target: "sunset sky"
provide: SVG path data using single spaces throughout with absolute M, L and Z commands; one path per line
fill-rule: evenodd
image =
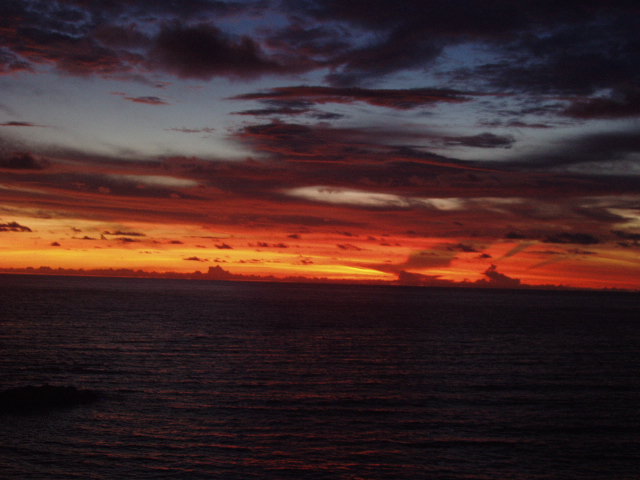
M 69 269 L 125 268 L 161 272 L 205 272 L 216 265 L 233 274 L 284 277 L 297 276 L 360 281 L 388 281 L 430 285 L 469 281 L 507 287 L 520 284 L 640 289 L 640 5 L 637 1 L 313 0 L 2 0 L 0 8 L 0 269 L 48 266 Z

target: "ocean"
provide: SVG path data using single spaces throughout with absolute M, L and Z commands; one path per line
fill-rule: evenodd
M 204 281 L 1 275 L 0 280 L 0 389 L 2 393 L 31 391 L 38 401 L 28 398 L 0 411 L 0 479 L 148 479 L 539 480 L 637 480 L 640 476 L 640 294 L 615 292 L 448 289 L 372 286 L 208 282 Z M 84 402 L 58 401 L 52 395 L 53 387 L 67 387 L 72 393 L 91 392 Z

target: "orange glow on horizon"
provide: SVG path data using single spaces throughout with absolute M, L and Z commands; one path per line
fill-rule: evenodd
M 30 231 L 7 231 L 2 234 L 0 248 L 3 269 L 20 269 L 45 267 L 87 271 L 109 269 L 141 270 L 147 272 L 189 274 L 195 272 L 206 274 L 210 268 L 218 266 L 235 276 L 321 279 L 360 282 L 396 282 L 402 270 L 425 279 L 423 283 L 450 284 L 462 283 L 470 285 L 487 281 L 486 272 L 490 265 L 496 265 L 501 278 L 518 279 L 523 285 L 542 286 L 558 285 L 582 288 L 614 288 L 639 289 L 640 283 L 637 277 L 637 258 L 630 253 L 623 255 L 617 250 L 598 249 L 598 254 L 585 255 L 567 254 L 562 248 L 515 242 L 484 242 L 482 251 L 465 245 L 466 239 L 444 241 L 397 234 L 382 237 L 327 229 L 292 233 L 288 231 L 252 231 L 246 228 L 212 232 L 210 227 L 133 222 L 120 223 L 21 216 L 12 221 L 19 225 L 29 225 Z

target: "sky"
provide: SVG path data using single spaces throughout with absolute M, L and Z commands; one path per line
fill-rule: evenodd
M 164 272 L 228 272 L 236 276 L 302 277 L 357 282 L 381 281 L 416 285 L 549 286 L 640 289 L 640 5 L 635 1 L 341 0 L 3 0 L 0 4 L 0 269 L 53 268 L 90 270 L 112 268 Z

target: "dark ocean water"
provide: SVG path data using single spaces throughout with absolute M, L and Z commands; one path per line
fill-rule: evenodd
M 0 390 L 34 384 L 68 385 L 99 392 L 99 401 L 72 407 L 19 413 L 0 412 L 0 479 L 430 479 L 439 480 L 640 479 L 640 295 L 615 293 L 461 290 L 363 286 L 257 284 L 159 280 L 0 276 Z

